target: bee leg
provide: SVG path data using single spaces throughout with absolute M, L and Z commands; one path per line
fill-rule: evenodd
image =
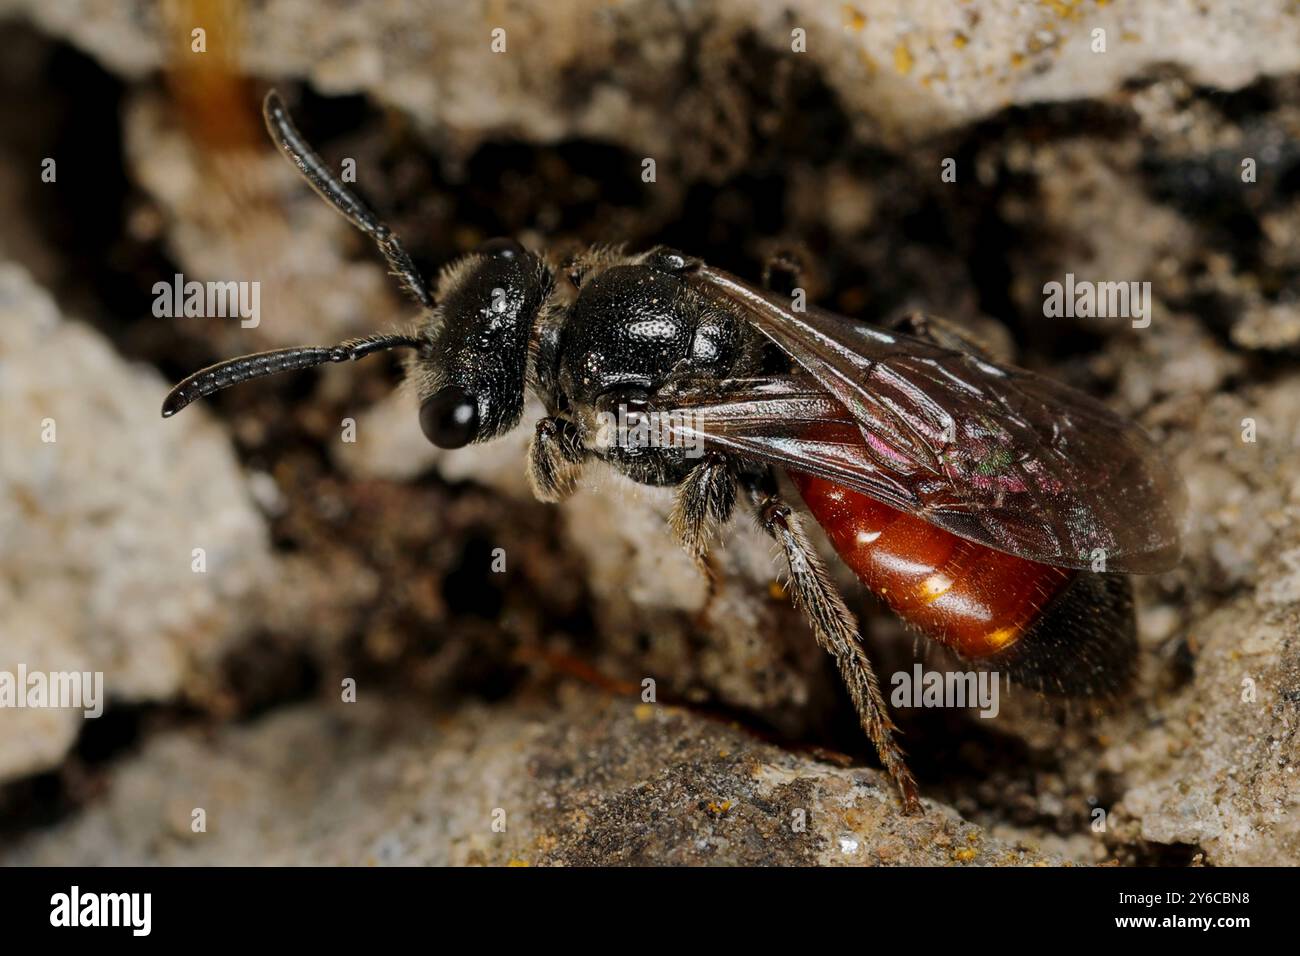
M 803 531 L 800 518 L 776 493 L 755 483 L 747 490 L 761 526 L 782 547 L 789 566 L 791 599 L 809 619 L 818 642 L 834 659 L 860 718 L 861 725 L 873 743 L 882 762 L 900 790 L 905 814 L 923 813 L 915 780 L 906 765 L 903 752 L 894 739 L 895 726 L 891 720 L 869 659 L 859 640 L 857 621 L 828 577 L 826 570 Z
M 549 503 L 559 502 L 573 493 L 586 454 L 579 446 L 570 424 L 562 419 L 545 417 L 537 421 L 534 435 L 530 443 L 527 471 L 529 482 L 538 500 Z
M 767 257 L 764 264 L 762 283 L 765 288 L 787 295 L 793 294 L 793 289 L 803 287 L 804 265 L 798 253 L 788 248 L 779 248 Z
M 705 455 L 678 486 L 669 524 L 674 535 L 693 561 L 713 578 L 705 559 L 713 537 L 717 529 L 729 520 L 736 501 L 737 482 L 735 470 L 726 456 L 714 452 Z

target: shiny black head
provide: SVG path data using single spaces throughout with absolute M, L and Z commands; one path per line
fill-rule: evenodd
M 440 279 L 428 345 L 421 350 L 413 366 L 420 403 L 420 425 L 427 439 L 441 448 L 455 448 L 496 437 L 515 426 L 523 409 L 530 335 L 537 315 L 552 290 L 553 278 L 545 263 L 513 240 L 497 238 L 445 269 Z
M 353 360 L 390 348 L 409 348 L 417 353 L 411 365 L 420 402 L 420 426 L 427 439 L 441 448 L 456 448 L 495 437 L 515 426 L 522 412 L 531 332 L 536 317 L 553 289 L 554 277 L 544 261 L 510 239 L 490 241 L 445 269 L 439 281 L 436 305 L 418 334 L 402 333 L 380 334 L 349 340 L 333 347 L 302 346 L 253 354 L 222 362 L 195 373 L 174 387 L 164 402 L 162 414 L 168 418 L 198 398 L 251 378 L 333 362 Z
M 398 237 L 335 174 L 297 130 L 277 92 L 266 95 L 263 111 L 268 133 L 278 149 L 327 203 L 373 240 L 405 292 L 426 311 L 426 324 L 416 333 L 388 333 L 353 339 L 332 347 L 302 346 L 247 355 L 213 365 L 186 378 L 167 395 L 161 411 L 168 418 L 196 399 L 254 377 L 359 358 L 385 349 L 404 348 L 416 351 L 413 367 L 421 405 L 420 425 L 427 438 L 440 447 L 455 448 L 497 436 L 517 423 L 522 410 L 532 324 L 553 288 L 553 276 L 542 260 L 511 239 L 494 239 L 442 271 L 435 299 Z

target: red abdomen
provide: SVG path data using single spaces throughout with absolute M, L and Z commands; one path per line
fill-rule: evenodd
M 1077 572 L 1033 562 L 978 545 L 832 482 L 798 472 L 789 472 L 812 514 L 822 525 L 843 561 L 900 617 L 929 636 L 967 657 L 984 657 L 1006 649 L 1030 631 L 1048 605 L 1071 584 Z

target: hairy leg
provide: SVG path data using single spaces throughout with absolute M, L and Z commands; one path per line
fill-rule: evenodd
M 585 453 L 578 445 L 569 423 L 562 419 L 546 417 L 538 420 L 529 450 L 527 471 L 529 482 L 538 500 L 549 503 L 559 502 L 573 493 L 585 459 Z
M 885 767 L 899 787 L 906 814 L 922 812 L 916 782 L 905 764 L 903 752 L 894 739 L 896 728 L 891 720 L 869 659 L 859 639 L 856 619 L 845 604 L 803 531 L 800 518 L 776 493 L 774 488 L 767 489 L 753 483 L 747 490 L 762 527 L 782 548 L 789 567 L 791 600 L 807 614 L 819 644 L 834 658 L 860 719 L 861 725 L 873 743 Z
M 674 535 L 694 561 L 708 572 L 705 559 L 715 532 L 729 520 L 736 500 L 737 482 L 735 471 L 730 461 L 724 455 L 709 453 L 704 456 L 677 488 L 675 502 L 670 518 L 670 524 Z
M 767 257 L 764 263 L 762 283 L 765 288 L 790 296 L 794 289 L 803 287 L 805 270 L 800 254 L 792 248 L 779 248 Z

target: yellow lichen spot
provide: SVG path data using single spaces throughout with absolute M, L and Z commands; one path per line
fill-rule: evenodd
M 655 709 L 654 705 L 647 703 L 640 703 L 634 710 L 635 719 L 641 722 L 646 722 L 653 719 Z
M 718 752 L 718 757 L 726 759 L 730 755 L 730 751 L 726 749 L 720 749 Z
M 526 861 L 515 858 L 512 858 L 507 864 L 508 867 L 527 867 L 531 865 Z
M 904 42 L 898 44 L 895 48 L 893 54 L 895 69 L 901 75 L 908 75 L 914 67 L 914 59 L 906 43 Z
M 1079 8 L 1082 0 L 1040 0 L 1044 5 L 1050 7 L 1056 14 L 1064 19 L 1071 20 L 1078 20 L 1082 14 Z
M 960 32 L 954 35 L 952 43 L 955 48 L 962 49 L 966 47 L 970 39 Z
M 711 801 L 706 805 L 708 812 L 715 816 L 720 816 L 724 814 L 731 808 L 732 804 L 731 800 L 725 800 L 721 802 Z
M 858 9 L 850 5 L 845 4 L 843 8 L 845 26 L 856 32 L 861 32 L 865 27 L 867 20 L 866 16 Z
M 1128 31 L 1121 32 L 1120 38 L 1122 42 L 1133 43 L 1141 42 L 1141 35 L 1137 33 Z
M 1025 58 L 1023 54 L 1016 52 L 1012 54 L 1010 61 L 1013 68 L 1018 68 L 1023 66 L 1025 62 Z
M 769 583 L 768 593 L 770 598 L 774 600 L 785 600 L 787 596 L 786 588 L 778 581 L 774 580 Z
M 968 863 L 974 860 L 978 854 L 978 851 L 972 848 L 965 848 L 954 851 L 952 855 L 954 860 L 964 863 Z
M 927 577 L 918 588 L 919 596 L 928 603 L 932 603 L 950 590 L 955 582 L 948 576 L 941 573 L 934 573 Z

